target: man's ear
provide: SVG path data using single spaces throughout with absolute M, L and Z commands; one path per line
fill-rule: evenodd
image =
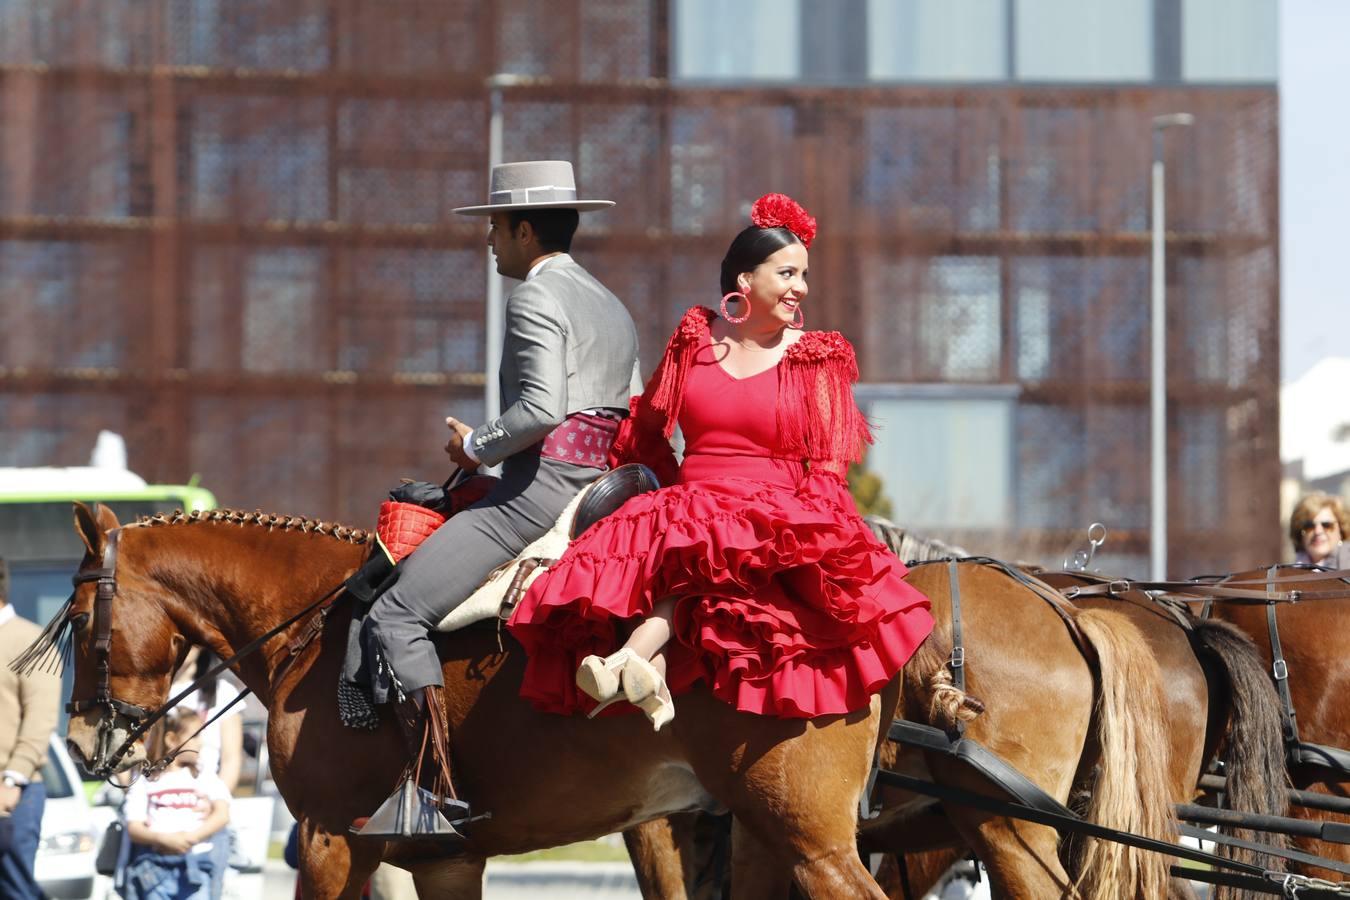
M 527 246 L 538 243 L 537 235 L 532 224 L 527 220 L 521 220 L 515 231 L 514 237 L 522 244 Z

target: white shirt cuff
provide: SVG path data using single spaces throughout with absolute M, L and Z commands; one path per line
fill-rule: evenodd
M 477 430 L 476 428 L 464 437 L 463 448 L 465 455 L 469 457 L 475 464 L 481 464 L 481 460 L 472 449 L 473 440 Z
M 13 770 L 4 770 L 0 776 L 11 779 L 20 786 L 26 786 L 30 783 L 30 779 L 24 776 L 18 772 Z

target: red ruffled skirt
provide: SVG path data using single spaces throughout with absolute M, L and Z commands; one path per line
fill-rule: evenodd
M 677 596 L 673 638 L 665 649 L 670 689 L 677 695 L 702 679 L 717 697 L 745 712 L 783 717 L 810 717 L 845 713 L 865 706 L 895 675 L 933 628 L 929 600 L 903 580 L 907 568 L 870 533 L 858 515 L 844 480 L 831 472 L 811 472 L 786 484 L 741 477 L 704 478 L 635 497 L 573 542 L 563 557 L 531 586 L 508 627 L 529 654 L 521 694 L 541 710 L 565 714 L 590 710 L 595 702 L 575 688 L 575 671 L 587 654 L 607 655 L 621 646 L 632 626 L 661 598 Z M 633 711 L 627 704 L 615 704 L 611 711 Z

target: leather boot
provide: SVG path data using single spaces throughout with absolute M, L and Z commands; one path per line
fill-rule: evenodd
M 409 752 L 409 762 L 399 785 L 370 817 L 355 820 L 349 830 L 354 834 L 390 841 L 422 840 L 459 841 L 465 836 L 457 829 L 470 819 L 470 807 L 455 796 L 451 776 L 442 689 L 432 685 L 424 690 L 424 703 L 420 704 L 411 696 L 395 705 L 394 712 Z M 431 791 L 421 785 L 424 774 L 433 786 Z

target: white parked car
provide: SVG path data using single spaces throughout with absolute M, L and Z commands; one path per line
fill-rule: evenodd
M 95 859 L 102 836 L 113 815 L 111 810 L 93 808 L 87 801 L 79 774 L 60 739 L 53 735 L 49 743 L 48 760 L 41 772 L 47 793 L 41 827 L 41 838 L 35 864 L 35 874 L 41 888 L 54 900 L 101 900 L 108 894 L 109 880 L 95 874 Z

